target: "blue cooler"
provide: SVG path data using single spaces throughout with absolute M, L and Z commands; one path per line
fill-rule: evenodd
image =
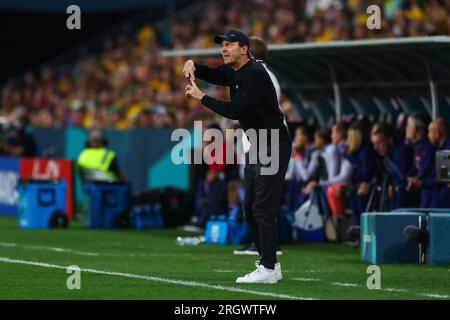
M 249 229 L 248 224 L 239 222 L 235 220 L 231 219 L 227 220 L 225 216 L 221 216 L 217 217 L 217 218 L 213 216 L 208 222 L 206 226 L 206 230 L 205 241 L 207 244 L 234 245 L 242 244 L 246 243 L 250 243 L 252 239 Z
M 57 183 L 47 182 L 33 182 L 33 181 L 21 183 L 18 186 L 19 197 L 18 204 L 18 220 L 20 229 L 46 229 L 54 227 L 67 227 L 68 221 L 66 212 L 65 214 L 67 186 L 65 181 L 62 180 Z
M 103 229 L 107 229 L 123 227 L 128 227 L 129 222 L 128 215 L 130 191 L 130 187 L 129 184 L 121 183 L 93 183 L 89 184 L 85 184 L 84 189 L 85 195 L 83 219 L 85 227 Z
M 420 263 L 420 258 L 422 253 L 421 246 L 416 242 L 406 239 L 403 234 L 403 231 L 406 226 L 413 225 L 422 228 L 426 223 L 426 214 L 414 212 L 372 212 L 361 214 L 361 259 L 374 264 L 416 263 Z
M 437 265 L 450 264 L 450 214 L 438 213 L 430 213 L 428 219 L 429 242 L 428 253 L 428 263 L 431 265 Z
M 132 210 L 133 216 L 134 225 L 136 230 L 151 229 L 159 229 L 163 227 L 163 218 L 161 212 L 161 204 L 146 204 L 134 206 Z
M 438 214 L 442 213 L 446 214 L 450 214 L 450 209 L 446 209 L 430 208 L 397 208 L 399 209 L 395 209 L 394 212 L 415 212 L 428 214 L 433 213 Z

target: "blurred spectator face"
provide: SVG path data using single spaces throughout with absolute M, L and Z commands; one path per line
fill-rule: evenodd
M 76 109 L 78 110 L 73 110 L 72 115 L 72 121 L 74 126 L 79 127 L 83 127 L 84 115 L 85 117 L 84 111 L 81 109 Z
M 389 141 L 387 137 L 386 137 L 382 134 L 372 134 L 371 137 L 372 143 L 375 149 L 381 157 L 384 157 L 388 155 L 389 151 Z
M 151 126 L 151 116 L 148 112 L 144 111 L 142 111 L 139 115 L 136 122 L 137 127 L 142 128 L 147 128 Z
M 297 128 L 295 132 L 294 145 L 297 147 L 307 147 L 309 143 L 308 140 L 308 138 L 306 136 L 303 132 L 301 128 Z
M 90 149 L 91 148 L 99 148 L 104 146 L 104 137 L 101 131 L 99 130 L 94 130 L 90 133 L 88 141 Z
M 165 123 L 165 119 L 164 115 L 158 114 L 159 113 L 154 113 L 152 118 L 154 127 L 159 128 L 160 128 L 164 127 Z
M 325 147 L 326 146 L 326 142 L 325 141 L 320 135 L 316 133 L 314 139 L 314 143 L 317 149 L 321 149 Z
M 370 134 L 371 136 L 375 134 L 380 128 L 380 123 L 376 123 L 372 126 Z
M 45 128 L 51 128 L 53 125 L 54 127 L 54 121 L 53 114 L 47 109 L 45 109 L 38 113 L 39 118 L 39 126 Z
M 406 133 L 406 137 L 405 135 L 406 140 L 413 141 L 413 142 L 417 140 L 416 137 L 418 133 L 418 130 L 414 125 L 411 117 L 409 117 L 407 121 L 407 124 L 405 129 Z
M 332 134 L 331 136 L 333 145 L 334 144 L 338 144 L 344 141 L 345 139 L 344 131 L 343 130 L 339 125 L 336 124 L 332 126 Z
M 248 48 L 247 46 L 242 46 L 237 42 L 222 41 L 222 56 L 225 64 L 228 65 L 232 66 L 236 64 L 242 56 L 247 54 Z
M 436 123 L 432 122 L 429 124 L 428 131 L 428 136 L 430 144 L 437 146 L 438 143 L 441 135 L 438 129 L 438 127 Z

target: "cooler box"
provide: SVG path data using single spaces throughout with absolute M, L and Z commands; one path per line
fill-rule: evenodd
M 133 215 L 133 220 L 136 230 L 151 229 L 158 229 L 163 227 L 163 219 L 161 211 L 161 204 L 142 204 L 133 207 L 132 211 Z
M 91 228 L 106 229 L 128 227 L 129 223 L 129 206 L 130 188 L 129 184 L 119 183 L 93 183 L 84 185 L 84 190 L 85 196 L 83 218 L 84 225 Z
M 18 202 L 18 220 L 20 229 L 47 229 L 53 227 L 66 227 L 68 222 L 67 215 L 65 211 L 66 205 L 67 186 L 65 181 L 62 180 L 57 183 L 47 182 L 34 182 L 32 181 L 18 184 L 19 199 Z
M 217 218 L 214 217 L 207 222 L 206 229 L 205 242 L 208 244 L 235 245 L 247 243 L 250 243 L 252 240 L 248 225 L 246 223 L 242 223 L 232 220 L 226 220 L 225 216 Z
M 442 213 L 446 214 L 450 214 L 450 209 L 426 208 L 397 208 L 399 209 L 395 209 L 394 212 L 415 212 L 428 214 L 433 213 L 438 214 Z
M 421 246 L 416 242 L 408 240 L 404 237 L 403 232 L 404 228 L 409 225 L 413 225 L 423 229 L 426 225 L 426 214 L 413 212 L 372 212 L 361 214 L 361 259 L 374 264 L 416 263 L 420 263 L 421 251 Z
M 428 217 L 429 244 L 428 251 L 428 260 L 427 262 L 431 265 L 437 265 L 450 264 L 450 214 L 437 213 L 430 213 Z

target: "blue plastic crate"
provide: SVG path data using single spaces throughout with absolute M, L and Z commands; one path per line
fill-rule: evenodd
M 83 220 L 86 227 L 102 229 L 108 229 L 120 227 L 125 227 L 122 224 L 123 220 L 119 220 L 119 219 L 127 216 L 129 209 L 130 185 L 123 183 L 93 183 L 84 185 L 85 200 L 84 203 Z
M 133 216 L 134 225 L 136 230 L 151 229 L 158 229 L 163 227 L 163 218 L 161 212 L 161 204 L 146 204 L 144 205 L 140 205 L 134 206 L 132 210 Z
M 18 220 L 20 229 L 46 229 L 52 227 L 51 223 L 56 215 L 60 215 L 67 223 L 67 216 L 65 212 L 66 204 L 66 200 L 67 186 L 65 181 L 61 180 L 59 183 L 43 182 L 32 182 L 20 183 L 18 186 L 19 197 L 18 206 Z

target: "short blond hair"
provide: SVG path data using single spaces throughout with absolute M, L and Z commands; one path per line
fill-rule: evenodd
M 361 147 L 363 143 L 363 132 L 361 127 L 354 125 L 352 125 L 349 129 L 347 135 L 348 149 L 348 153 L 351 154 L 359 150 Z

